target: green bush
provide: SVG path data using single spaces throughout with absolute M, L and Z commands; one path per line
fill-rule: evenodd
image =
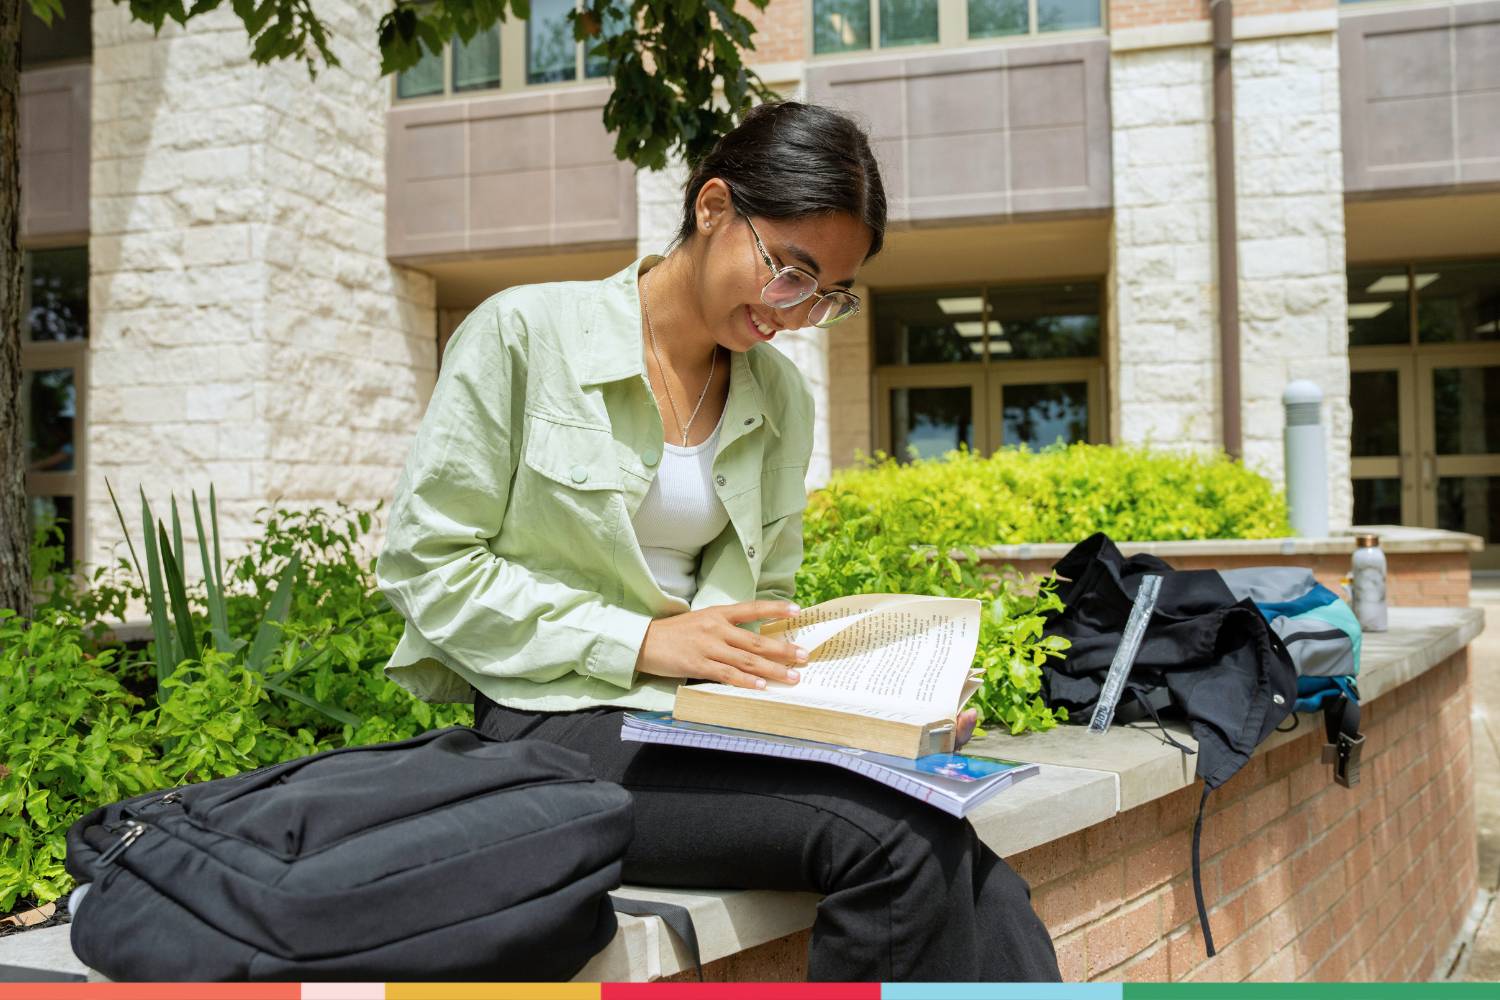
M 153 535 L 146 566 L 135 565 L 135 556 L 96 572 L 88 589 L 60 564 L 56 525 L 38 525 L 33 546 L 34 575 L 42 601 L 29 622 L 0 610 L 0 764 L 0 914 L 17 905 L 48 903 L 72 887 L 63 865 L 65 831 L 83 812 L 139 792 L 218 777 L 331 748 L 406 738 L 431 728 L 472 722 L 471 707 L 426 705 L 384 679 L 381 669 L 401 635 L 402 621 L 374 586 L 373 561 L 363 559 L 361 541 L 370 529 L 374 511 L 339 510 L 270 511 L 258 542 L 220 573 L 213 513 L 201 552 L 206 578 L 190 587 L 181 575 L 184 554 L 175 509 L 170 528 L 141 512 Z M 118 620 L 130 600 L 145 600 L 154 612 L 153 640 L 142 650 L 101 643 L 106 618 Z
M 884 455 L 834 475 L 827 491 L 813 496 L 814 507 L 839 494 L 852 494 L 878 515 L 913 497 L 932 499 L 934 511 L 922 530 L 938 530 L 979 547 L 1013 543 L 1076 542 L 1099 530 L 1118 540 L 1153 541 L 1212 538 L 1279 538 L 1291 534 L 1284 495 L 1263 477 L 1226 457 L 1155 451 L 1142 448 L 1077 444 L 1035 452 L 1006 448 L 986 458 L 965 450 L 951 452 L 942 459 L 917 460 L 903 465 Z
M 1040 698 L 1041 666 L 1048 657 L 1061 657 L 1066 640 L 1041 636 L 1044 612 L 1062 607 L 1049 579 L 1020 580 L 1013 575 L 996 575 L 978 561 L 975 547 L 941 513 L 941 503 L 922 496 L 887 490 L 873 497 L 852 491 L 836 483 L 814 494 L 804 518 L 805 557 L 796 579 L 797 600 L 804 606 L 858 593 L 909 593 L 980 599 L 984 608 L 975 665 L 984 671 L 984 685 L 971 704 L 980 710 L 980 726 L 1003 725 L 1012 733 L 1046 730 L 1067 719 L 1066 711 L 1049 709 Z

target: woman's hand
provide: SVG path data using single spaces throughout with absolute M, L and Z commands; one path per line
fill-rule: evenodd
M 955 730 L 955 752 L 961 749 L 971 738 L 978 721 L 979 714 L 977 709 L 966 709 L 958 715 Z
M 798 612 L 797 606 L 780 601 L 755 601 L 707 608 L 653 620 L 649 625 L 635 666 L 638 672 L 661 677 L 705 679 L 747 688 L 765 688 L 767 680 L 796 684 L 799 678 L 796 668 L 807 661 L 807 653 L 788 641 L 761 636 L 736 626 L 742 623 L 791 617 Z

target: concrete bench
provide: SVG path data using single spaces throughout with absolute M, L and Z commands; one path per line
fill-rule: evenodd
M 1351 791 L 1334 785 L 1320 760 L 1321 718 L 1305 715 L 1293 732 L 1273 735 L 1236 777 L 1211 796 L 1202 840 L 1203 882 L 1219 956 L 1207 960 L 1192 898 L 1188 842 L 1200 792 L 1193 761 L 1144 728 L 1116 727 L 1100 738 L 1072 726 L 1020 737 L 994 732 L 971 745 L 972 752 L 1041 762 L 1042 772 L 979 808 L 970 818 L 981 837 L 1032 884 L 1034 904 L 1054 935 L 1065 979 L 1424 979 L 1430 976 L 1476 899 L 1477 874 L 1469 727 L 1468 646 L 1483 628 L 1478 608 L 1392 608 L 1389 633 L 1366 635 L 1360 681 L 1366 742 L 1361 785 Z M 730 980 L 805 979 L 807 936 L 819 898 L 811 893 L 721 890 L 687 891 L 625 886 L 621 894 L 678 902 L 692 913 L 708 978 Z M 577 977 L 581 982 L 694 978 L 688 952 L 657 918 L 621 917 L 617 936 Z M 65 926 L 0 938 L 0 964 L 83 972 L 67 945 Z M 1179 727 L 1173 737 L 1191 747 L 1194 740 Z

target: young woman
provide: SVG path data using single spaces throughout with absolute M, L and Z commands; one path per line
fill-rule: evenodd
M 833 325 L 861 307 L 850 290 L 860 265 L 881 249 L 887 204 L 864 132 L 838 112 L 793 102 L 758 107 L 698 165 L 687 183 L 681 229 L 667 257 L 647 256 L 605 281 L 520 286 L 494 296 L 469 315 L 447 346 L 443 369 L 398 488 L 377 570 L 381 587 L 409 623 L 386 672 L 429 701 L 474 700 L 477 728 L 496 739 L 538 738 L 588 754 L 599 777 L 622 784 L 634 795 L 636 832 L 623 871 L 637 884 L 806 890 L 824 894 L 812 932 L 809 975 L 820 980 L 1055 980 L 1060 977 L 1050 937 L 1030 906 L 1026 884 L 962 822 L 858 776 L 818 765 L 621 742 L 623 708 L 668 709 L 682 680 L 707 679 L 746 686 L 795 681 L 805 653 L 755 631 L 759 622 L 791 615 L 813 429 L 813 402 L 795 365 L 767 343 L 781 330 Z

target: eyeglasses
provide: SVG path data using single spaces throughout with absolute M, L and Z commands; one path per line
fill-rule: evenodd
M 772 276 L 762 289 L 761 298 L 764 304 L 776 309 L 790 309 L 812 298 L 818 299 L 808 314 L 808 323 L 824 329 L 856 314 L 860 307 L 860 299 L 850 292 L 839 290 L 824 293 L 818 292 L 818 281 L 812 274 L 796 266 L 776 267 L 748 216 L 741 212 L 750 228 L 758 251 Z

